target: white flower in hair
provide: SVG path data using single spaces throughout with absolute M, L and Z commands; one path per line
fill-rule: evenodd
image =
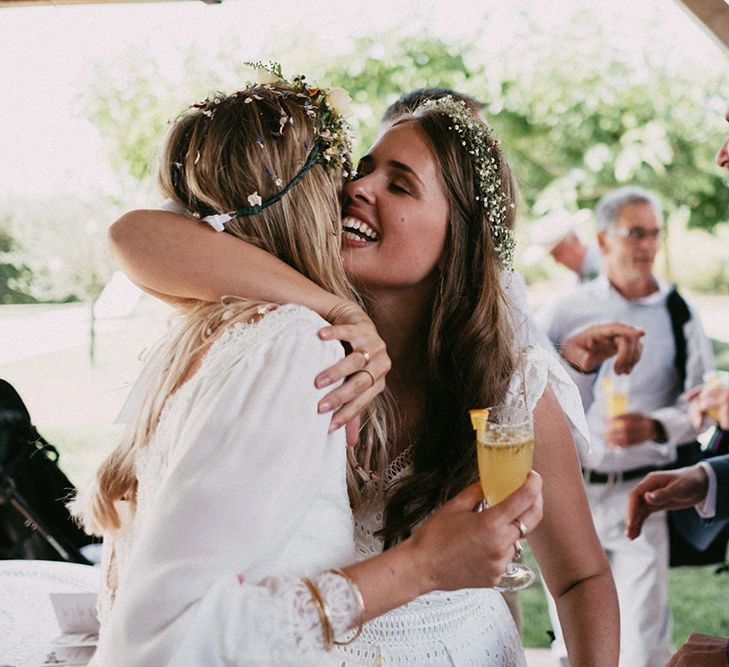
M 229 222 L 234 216 L 228 213 L 222 214 L 216 214 L 203 217 L 201 220 L 211 226 L 215 230 L 220 232 L 224 231 L 225 224 Z
M 256 190 L 255 192 L 247 197 L 248 204 L 251 206 L 260 206 L 262 203 L 262 199 Z
M 340 87 L 332 87 L 326 94 L 326 101 L 330 108 L 336 113 L 341 116 L 347 116 L 352 114 L 351 101 L 351 97 L 347 91 Z

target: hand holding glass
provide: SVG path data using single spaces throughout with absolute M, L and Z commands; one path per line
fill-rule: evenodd
M 494 506 L 506 498 L 524 483 L 532 467 L 534 439 L 531 415 L 525 408 L 506 406 L 498 406 L 484 410 L 471 411 L 472 422 L 477 435 L 477 453 L 481 485 L 487 505 Z M 535 576 L 532 570 L 523 564 L 512 562 L 508 566 L 496 590 L 519 590 L 532 584 Z

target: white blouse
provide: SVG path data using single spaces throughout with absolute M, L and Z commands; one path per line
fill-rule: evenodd
M 196 373 L 167 401 L 154 436 L 139 458 L 137 511 L 117 534 L 105 538 L 104 569 L 107 575 L 101 598 L 102 633 L 94 664 L 160 667 L 164 665 L 334 665 L 334 655 L 323 652 L 318 614 L 308 591 L 298 577 L 354 562 L 353 522 L 346 490 L 346 447 L 343 430 L 328 434 L 331 414 L 317 414 L 317 403 L 328 390 L 315 389 L 313 378 L 344 355 L 339 342 L 322 342 L 315 334 L 326 322 L 302 306 L 281 306 L 255 324 L 234 324 L 214 342 Z M 356 608 L 347 584 L 337 575 L 322 575 L 316 580 L 328 600 L 335 626 L 341 631 L 354 621 Z M 114 569 L 118 572 L 118 595 L 114 598 Z

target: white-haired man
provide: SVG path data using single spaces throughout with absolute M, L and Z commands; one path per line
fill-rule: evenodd
M 554 306 L 545 321 L 545 330 L 557 348 L 577 330 L 605 321 L 619 321 L 645 330 L 643 355 L 631 374 L 627 408 L 607 419 L 609 386 L 616 381 L 609 364 L 604 364 L 593 373 L 575 377 L 581 389 L 591 437 L 590 449 L 580 449 L 587 494 L 595 525 L 612 566 L 618 593 L 621 615 L 621 665 L 633 667 L 663 667 L 671 654 L 671 621 L 667 602 L 668 532 L 664 516 L 648 517 L 641 537 L 631 542 L 626 535 L 625 515 L 629 492 L 648 472 L 659 469 L 676 459 L 676 446 L 697 436 L 686 407 L 679 397 L 687 389 L 701 383 L 702 374 L 713 365 L 711 347 L 696 314 L 675 291 L 657 279 L 653 269 L 662 234 L 662 207 L 656 196 L 641 188 L 628 186 L 606 194 L 596 208 L 598 242 L 605 274 L 590 283 L 581 285 Z M 559 641 L 554 646 L 559 656 Z

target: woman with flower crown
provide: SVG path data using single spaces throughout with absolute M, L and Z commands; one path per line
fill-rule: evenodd
M 344 650 L 366 621 L 431 590 L 493 585 L 514 551 L 518 520 L 531 530 L 541 518 L 540 479 L 534 474 L 508 504 L 478 514 L 471 511 L 481 495 L 476 484 L 469 487 L 395 548 L 358 563 L 348 493 L 344 433 L 329 430 L 329 416 L 315 410 L 324 393 L 312 384 L 313 373 L 343 358 L 341 345 L 315 336 L 325 322 L 306 307 L 228 297 L 216 302 L 187 301 L 178 324 L 148 364 L 136 412 L 122 441 L 100 466 L 95 488 L 75 501 L 74 509 L 90 530 L 104 536 L 103 579 L 99 605 L 102 628 L 94 664 L 106 666 L 219 665 L 342 665 L 334 645 Z M 159 175 L 170 206 L 264 249 L 340 299 L 354 298 L 341 259 L 340 189 L 349 157 L 345 121 L 332 107 L 327 93 L 298 79 L 291 84 L 277 78 L 275 83 L 252 86 L 228 96 L 220 94 L 190 108 L 170 127 Z M 374 403 L 367 415 L 377 433 L 387 422 L 382 407 Z
M 452 99 L 425 104 L 387 130 L 360 163 L 356 177 L 345 186 L 342 251 L 348 275 L 361 292 L 393 362 L 384 401 L 396 406 L 396 421 L 365 419 L 357 444 L 349 450 L 350 500 L 354 511 L 357 549 L 362 559 L 395 553 L 422 535 L 477 474 L 472 432 L 467 416 L 468 408 L 526 401 L 535 416 L 535 467 L 544 478 L 545 520 L 528 537 L 547 584 L 555 597 L 573 665 L 617 665 L 618 615 L 614 584 L 586 506 L 577 456 L 561 404 L 578 427 L 581 417 L 580 398 L 554 359 L 535 348 L 523 354 L 513 348 L 514 336 L 499 276 L 502 266 L 508 266 L 514 246 L 507 220 L 515 203 L 506 158 L 487 127 Z M 379 392 L 390 361 L 367 316 L 354 303 L 314 285 L 258 249 L 171 214 L 143 210 L 126 215 L 112 227 L 111 241 L 130 275 L 145 289 L 170 298 L 193 297 L 212 300 L 223 294 L 252 294 L 268 300 L 301 302 L 339 325 L 321 330 L 320 338 L 346 340 L 355 351 L 316 377 L 319 388 L 349 376 L 349 381 L 319 402 L 320 412 L 336 409 L 330 429 L 339 428 Z M 424 665 L 524 665 L 524 659 L 512 620 L 501 597 L 493 590 L 476 590 L 464 580 L 460 591 L 435 590 L 381 616 L 377 591 L 363 590 L 364 606 L 369 621 L 355 642 L 338 648 L 341 665 L 411 664 Z M 192 265 L 193 256 L 207 258 L 204 272 Z M 345 567 L 357 585 L 359 573 Z

